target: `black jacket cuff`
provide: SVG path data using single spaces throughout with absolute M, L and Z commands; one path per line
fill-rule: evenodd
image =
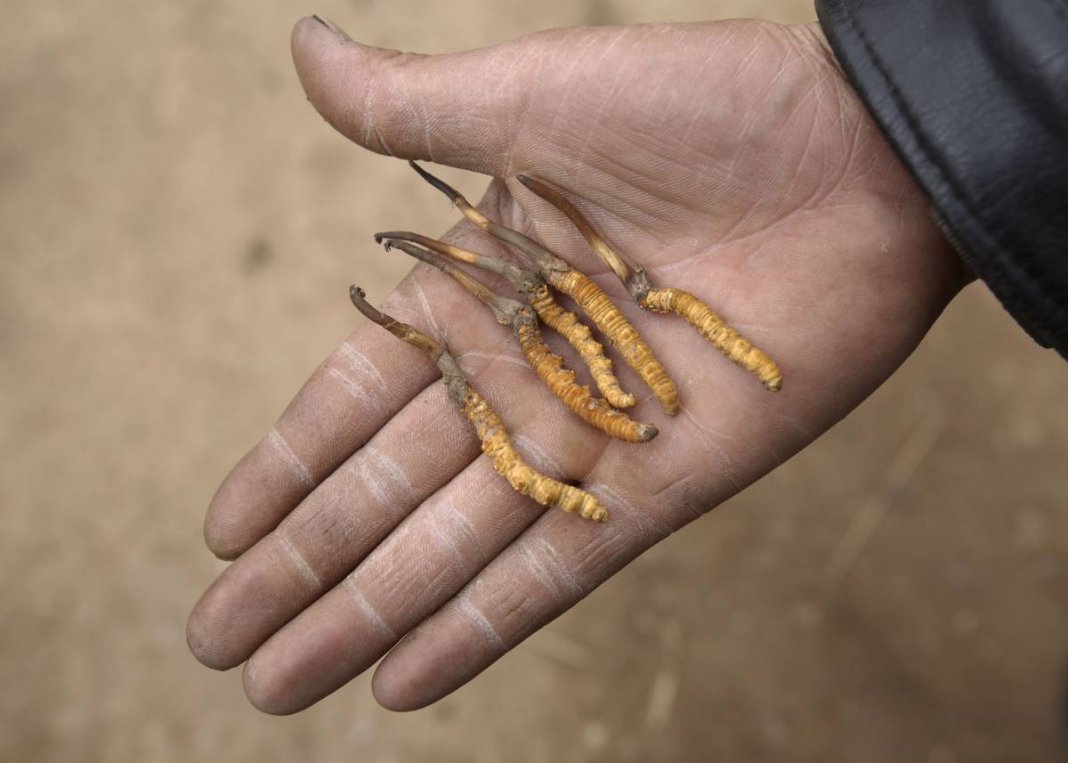
M 1035 340 L 1068 358 L 1068 5 L 1057 0 L 816 0 L 821 25 L 841 65 L 889 140 L 927 193 L 957 250 Z

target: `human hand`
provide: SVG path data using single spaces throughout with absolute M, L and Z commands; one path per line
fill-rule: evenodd
M 532 235 L 601 283 L 641 331 L 679 386 L 682 411 L 668 420 L 628 368 L 615 364 L 622 380 L 641 399 L 632 416 L 658 425 L 660 437 L 642 446 L 612 441 L 574 417 L 549 395 L 523 360 L 508 330 L 443 274 L 419 265 L 389 297 L 369 296 L 396 317 L 446 341 L 474 385 L 496 405 L 527 460 L 548 474 L 580 483 L 609 507 L 608 524 L 594 524 L 519 497 L 492 470 L 464 417 L 450 406 L 430 359 L 366 321 L 318 368 L 264 440 L 237 464 L 211 503 L 204 532 L 210 549 L 234 562 L 205 593 L 189 619 L 189 646 L 203 663 L 222 670 L 245 662 L 245 688 L 254 705 L 273 714 L 298 711 L 337 689 L 387 653 L 372 681 L 377 701 L 395 710 L 421 707 L 456 689 L 650 547 L 783 462 L 859 403 L 901 363 L 965 280 L 960 264 L 931 221 L 928 202 L 891 151 L 835 65 L 817 29 L 747 22 L 555 30 L 475 52 L 429 58 L 366 48 L 307 18 L 295 27 L 292 52 L 311 103 L 342 133 L 372 150 L 464 168 L 496 176 L 479 207 L 504 224 Z M 693 291 L 774 358 L 783 370 L 784 390 L 774 395 L 724 358 L 679 317 L 643 314 L 561 214 L 513 180 L 522 171 L 563 188 L 615 248 L 647 267 L 655 284 Z M 448 234 L 451 241 L 486 253 L 502 250 L 464 223 Z M 428 202 L 446 203 L 428 188 Z

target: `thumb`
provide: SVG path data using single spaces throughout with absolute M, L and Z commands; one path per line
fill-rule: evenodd
M 461 53 L 427 56 L 371 47 L 355 42 L 343 30 L 317 16 L 299 20 L 292 34 L 292 53 L 298 76 L 311 103 L 330 124 L 353 141 L 373 151 L 407 159 L 427 160 L 493 175 L 506 170 L 511 141 L 527 90 L 515 72 L 502 72 L 510 58 L 500 47 Z

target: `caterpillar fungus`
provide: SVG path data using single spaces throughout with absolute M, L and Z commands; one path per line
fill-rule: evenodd
M 485 285 L 439 255 L 407 241 L 387 238 L 384 243 L 387 250 L 395 247 L 447 274 L 491 309 L 500 324 L 512 327 L 525 358 L 553 395 L 583 420 L 614 438 L 633 443 L 647 442 L 658 434 L 657 428 L 651 424 L 636 422 L 624 413 L 608 405 L 604 399 L 592 397 L 588 387 L 577 384 L 574 372 L 565 366 L 562 358 L 551 351 L 542 338 L 533 309 L 518 302 L 498 295 Z
M 667 414 L 676 416 L 679 406 L 677 388 L 646 342 L 599 286 L 590 279 L 525 235 L 492 221 L 473 206 L 456 190 L 410 160 L 409 165 L 429 183 L 452 200 L 464 217 L 488 234 L 511 245 L 531 260 L 547 283 L 572 298 L 652 391 Z
M 780 391 L 782 384 L 782 374 L 775 362 L 764 352 L 742 336 L 705 303 L 689 292 L 676 288 L 653 288 L 644 269 L 629 262 L 611 248 L 573 204 L 544 182 L 528 175 L 521 174 L 516 177 L 524 186 L 565 214 L 581 233 L 593 250 L 624 284 L 641 307 L 655 313 L 673 312 L 681 316 L 726 357 L 758 378 L 769 391 Z
M 623 389 L 613 371 L 613 363 L 605 354 L 603 346 L 594 339 L 590 330 L 575 314 L 559 305 L 543 278 L 536 273 L 500 259 L 479 254 L 415 233 L 404 231 L 392 231 L 374 234 L 377 243 L 406 241 L 414 243 L 455 260 L 504 276 L 518 292 L 526 294 L 529 303 L 543 323 L 565 338 L 585 363 L 598 389 L 610 405 L 618 409 L 634 407 L 636 398 Z
M 353 284 L 350 288 L 350 297 L 355 307 L 370 320 L 383 327 L 404 341 L 429 353 L 441 372 L 450 402 L 463 413 L 475 428 L 483 452 L 491 459 L 494 470 L 504 478 L 516 492 L 530 497 L 544 506 L 555 506 L 596 522 L 605 522 L 609 516 L 607 510 L 600 501 L 584 490 L 561 482 L 540 473 L 524 462 L 512 443 L 500 417 L 490 405 L 465 378 L 456 361 L 443 345 L 409 325 L 398 321 L 372 307 L 367 301 L 363 290 Z

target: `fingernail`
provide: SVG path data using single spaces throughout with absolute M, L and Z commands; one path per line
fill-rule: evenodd
M 319 22 L 338 37 L 347 41 L 351 41 L 352 39 L 343 29 L 325 17 L 316 14 L 312 17 Z

